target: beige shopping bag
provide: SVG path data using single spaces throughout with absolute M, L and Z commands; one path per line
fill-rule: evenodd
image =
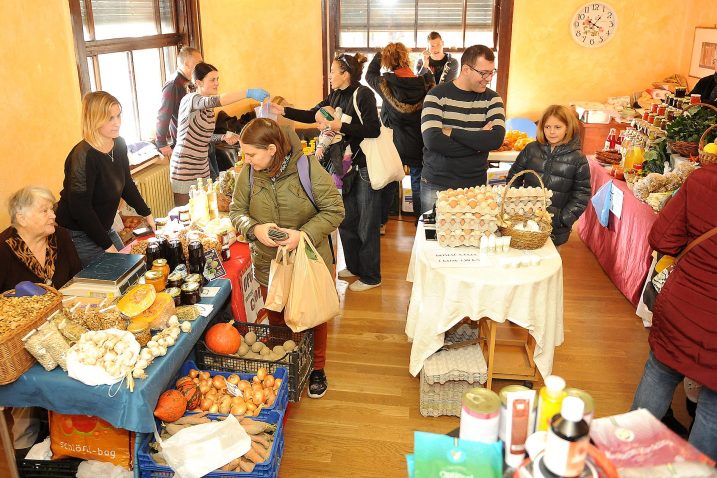
M 269 310 L 280 312 L 283 310 L 288 300 L 291 286 L 291 280 L 294 264 L 294 254 L 288 252 L 286 246 L 278 246 L 276 258 L 271 261 L 269 278 L 267 295 L 264 307 Z
M 286 324 L 296 333 L 319 325 L 339 315 L 339 301 L 334 281 L 323 260 L 306 234 L 302 232 L 296 252 L 289 296 L 284 315 Z

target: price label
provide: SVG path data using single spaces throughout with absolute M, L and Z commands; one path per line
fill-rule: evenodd
M 227 393 L 235 397 L 243 397 L 241 390 L 237 387 L 237 385 L 226 382 L 227 389 Z
M 202 288 L 201 297 L 209 297 L 207 298 L 215 297 L 218 292 L 220 289 L 220 287 L 206 287 L 206 286 Z

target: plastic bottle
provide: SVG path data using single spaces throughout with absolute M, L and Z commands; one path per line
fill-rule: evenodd
M 559 376 L 551 375 L 545 378 L 545 385 L 540 389 L 537 417 L 536 431 L 545 431 L 549 429 L 550 422 L 553 417 L 560 412 L 563 399 L 566 394 L 564 389 L 566 385 L 565 380 Z
M 589 425 L 583 420 L 584 404 L 582 400 L 576 397 L 568 396 L 563 400 L 560 414 L 552 423 L 548 432 L 547 443 L 543 463 L 550 472 L 561 477 L 575 477 L 580 476 L 584 469 L 589 445 Z
M 616 130 L 615 128 L 611 128 L 605 142 L 604 146 L 604 150 L 615 150 L 615 148 L 617 141 L 617 137 Z

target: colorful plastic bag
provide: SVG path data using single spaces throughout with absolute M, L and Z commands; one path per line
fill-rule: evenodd
M 293 253 L 288 252 L 286 246 L 278 246 L 276 258 L 271 261 L 267 295 L 264 307 L 269 310 L 281 312 L 287 303 L 291 286 L 291 278 L 294 266 L 294 260 Z
M 333 278 L 323 260 L 306 234 L 302 231 L 296 251 L 288 301 L 285 307 L 284 318 L 286 323 L 294 332 L 298 332 L 315 327 L 339 315 L 339 301 Z

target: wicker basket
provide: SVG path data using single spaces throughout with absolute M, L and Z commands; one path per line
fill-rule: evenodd
M 702 135 L 699 142 L 699 156 L 700 164 L 717 164 L 717 154 L 705 152 L 703 149 L 704 148 L 704 144 L 708 134 L 712 129 L 717 128 L 717 124 L 716 124 L 709 127 Z
M 0 339 L 0 385 L 4 385 L 15 381 L 24 373 L 31 368 L 35 361 L 34 357 L 25 349 L 22 340 L 30 331 L 42 324 L 52 313 L 60 308 L 62 303 L 62 296 L 53 288 L 42 284 L 38 284 L 55 296 L 54 300 L 34 317 L 28 317 L 28 320 L 21 326 L 3 335 Z
M 700 140 L 700 142 L 693 142 L 677 141 L 668 143 L 669 148 L 674 152 L 686 158 L 695 157 L 701 154 L 703 145 L 702 143 L 705 134 Z M 697 107 L 703 107 L 711 109 L 717 112 L 717 107 L 704 103 L 698 103 L 690 106 L 686 109 Z
M 498 226 L 502 235 L 511 237 L 511 241 L 510 246 L 517 249 L 530 250 L 537 249 L 543 246 L 550 236 L 552 231 L 552 224 L 544 220 L 536 220 L 540 228 L 540 232 L 530 231 L 524 231 L 513 228 L 512 224 L 523 221 L 537 219 L 533 216 L 519 215 L 513 215 L 506 221 L 504 217 L 504 211 L 506 200 L 506 196 L 513 182 L 519 177 L 528 173 L 532 173 L 537 177 L 543 191 L 543 207 L 547 212 L 547 201 L 544 184 L 539 175 L 534 170 L 524 170 L 513 176 L 506 186 L 503 191 L 501 204 L 500 219 L 502 224 L 509 224 L 504 226 Z

